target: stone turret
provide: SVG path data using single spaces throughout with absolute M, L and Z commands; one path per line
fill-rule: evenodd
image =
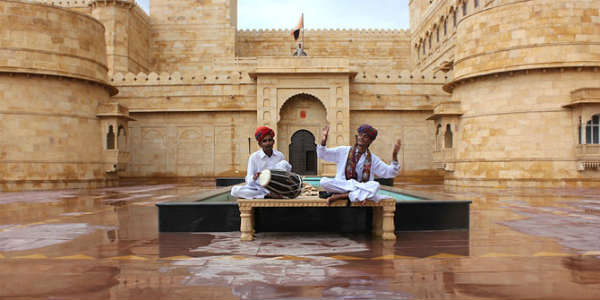
M 107 47 L 107 64 L 109 73 L 130 72 L 146 72 L 149 70 L 150 58 L 150 25 L 148 16 L 139 8 L 133 0 L 111 0 L 107 1 L 91 1 L 90 4 L 92 16 L 103 24 L 106 30 L 105 38 Z
M 235 46 L 237 26 L 237 0 L 205 1 L 173 0 L 150 0 L 150 13 L 153 25 L 152 48 L 153 65 L 152 70 L 162 72 L 182 71 L 186 72 L 197 71 L 210 64 L 216 59 L 223 58 L 233 58 L 235 54 Z
M 103 25 L 89 16 L 73 11 L 41 4 L 18 1 L 0 1 L 0 191 L 104 186 L 117 183 L 117 173 L 104 172 L 117 162 L 105 160 L 103 151 L 104 147 L 100 120 L 96 117 L 98 104 L 109 102 L 109 96 L 116 94 L 116 89 L 107 84 L 106 50 Z
M 575 183 L 579 184 L 600 179 L 598 172 L 586 172 L 585 168 L 578 168 L 581 159 L 575 151 L 580 142 L 579 137 L 577 112 L 569 106 L 574 91 L 596 87 L 600 81 L 600 49 L 597 45 L 600 40 L 598 25 L 600 2 L 583 0 L 527 0 L 486 1 L 487 7 L 461 19 L 457 27 L 454 66 L 454 81 L 444 88 L 451 93 L 453 101 L 460 102 L 462 116 L 456 136 L 454 173 L 446 179 L 448 183 L 472 185 L 548 185 Z M 596 106 L 596 111 L 600 112 L 597 102 L 587 101 L 573 107 Z M 594 158 L 587 156 L 588 160 L 600 160 L 600 154 Z

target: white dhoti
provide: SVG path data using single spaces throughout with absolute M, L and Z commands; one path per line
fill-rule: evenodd
M 361 202 L 368 200 L 378 202 L 386 198 L 391 198 L 388 196 L 376 194 L 378 193 L 380 187 L 379 183 L 375 181 L 359 182 L 353 179 L 347 180 L 339 180 L 339 179 L 323 177 L 320 181 L 320 185 L 325 191 L 333 193 L 349 193 L 348 197 L 351 202 Z
M 349 193 L 349 198 L 351 202 L 361 202 L 367 200 L 378 202 L 383 199 L 392 197 L 384 195 L 378 195 L 380 184 L 374 180 L 375 176 L 382 178 L 392 178 L 398 175 L 400 170 L 400 166 L 398 162 L 394 161 L 389 165 L 384 162 L 374 154 L 371 154 L 372 158 L 368 181 L 361 182 L 354 179 L 346 180 L 346 168 L 348 155 L 352 147 L 348 146 L 341 146 L 333 148 L 328 148 L 321 145 L 317 145 L 317 156 L 323 160 L 336 163 L 336 174 L 335 178 L 321 178 L 320 185 L 325 191 L 335 193 Z M 367 155 L 363 153 L 355 166 L 358 179 L 361 179 Z
M 246 177 L 246 185 L 237 185 L 233 187 L 232 186 L 231 195 L 236 198 L 253 199 L 261 199 L 270 193 L 268 190 L 258 184 L 253 178 L 253 171 L 250 171 Z M 267 165 L 260 169 L 261 171 L 265 169 L 276 169 L 288 171 L 291 171 L 292 167 L 286 160 L 282 160 L 275 163 L 271 163 Z M 252 158 L 250 161 L 252 162 Z M 251 167 L 248 168 L 251 169 Z
M 268 190 L 259 185 L 238 185 L 233 187 L 232 186 L 231 195 L 236 198 L 253 199 L 261 198 L 260 199 L 265 197 L 269 192 Z

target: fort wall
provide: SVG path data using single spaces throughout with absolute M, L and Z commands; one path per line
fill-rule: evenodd
M 487 8 L 467 16 L 459 23 L 456 35 L 457 40 L 454 67 L 454 81 L 445 89 L 452 92 L 452 99 L 461 103 L 462 115 L 455 134 L 455 162 L 446 182 L 452 184 L 499 186 L 543 186 L 596 184 L 600 178 L 597 172 L 586 172 L 578 166 L 576 152 L 579 142 L 575 133 L 580 122 L 574 122 L 573 111 L 568 107 L 573 91 L 597 86 L 600 78 L 597 67 L 600 63 L 600 48 L 596 45 L 600 39 L 598 28 L 600 3 L 593 1 L 555 1 L 545 0 L 507 1 L 489 1 Z
M 129 122 L 131 160 L 126 172 L 121 175 L 125 177 L 182 177 L 245 176 L 249 154 L 259 149 L 253 136 L 256 125 L 256 114 L 252 112 L 208 112 L 131 113 L 136 122 Z
M 150 0 L 150 11 L 152 28 L 151 47 L 152 64 L 150 69 L 156 72 L 191 72 L 202 70 L 213 63 L 216 58 L 233 58 L 235 54 L 237 11 L 237 0 L 214 1 L 162 0 Z
M 255 70 L 250 59 L 238 61 L 222 62 L 218 70 L 190 73 L 185 73 L 115 74 L 110 80 L 120 91 L 113 99 L 128 107 L 135 122 L 130 122 L 131 134 L 130 150 L 132 159 L 124 176 L 133 177 L 156 176 L 232 176 L 245 174 L 248 154 L 258 150 L 252 133 L 257 123 L 257 98 L 256 81 L 252 79 L 246 70 Z M 406 172 L 430 169 L 432 141 L 426 136 L 412 139 L 430 128 L 432 123 L 424 119 L 430 114 L 434 104 L 448 99 L 448 95 L 439 88 L 448 80 L 442 77 L 429 77 L 404 71 L 399 72 L 371 67 L 370 71 L 359 71 L 350 84 L 350 103 L 351 121 L 356 117 L 357 122 L 374 123 L 385 131 L 377 140 L 378 153 L 388 161 L 395 138 L 403 138 L 405 146 Z M 209 132 L 212 140 L 215 132 L 221 131 L 224 126 L 236 134 L 234 158 L 228 157 L 225 165 L 212 168 L 212 156 L 202 155 L 206 151 L 184 154 L 180 151 L 180 155 L 173 158 L 168 149 L 180 143 L 178 135 L 172 133 L 186 127 L 192 127 Z M 286 154 L 290 136 L 299 127 L 312 129 L 315 139 L 319 138 L 319 123 L 315 125 L 309 122 L 311 116 L 317 116 L 322 113 L 319 109 L 299 103 L 309 119 L 293 121 L 297 112 L 283 109 L 277 147 Z M 142 135 L 143 128 L 163 128 L 154 132 L 163 143 L 161 147 L 148 145 L 137 134 Z M 215 143 L 214 154 L 225 153 L 232 147 L 231 140 Z M 183 168 L 190 161 L 207 169 L 201 172 L 199 168 Z M 168 172 L 161 172 L 166 165 L 172 166 Z M 350 136 L 359 124 L 352 124 Z M 158 155 L 159 160 L 151 160 L 152 155 Z M 144 152 L 154 149 L 151 155 Z M 251 152 L 246 148 L 249 142 Z
M 35 4 L 17 1 L 1 1 L 0 6 L 0 75 L 0 167 L 0 191 L 103 186 L 116 182 L 116 177 L 106 174 L 102 153 L 103 148 L 100 121 L 95 117 L 98 104 L 107 102 L 114 89 L 106 84 L 107 73 L 104 37 L 104 27 L 91 17 L 78 13 L 41 4 Z
M 453 99 L 461 99 L 463 114 L 455 135 L 456 149 L 455 171 L 446 180 L 448 184 L 496 186 L 538 186 L 585 185 L 600 180 L 598 172 L 583 172 L 577 168 L 576 147 L 578 145 L 577 136 L 572 132 L 577 131 L 577 123 L 572 121 L 570 110 L 562 107 L 570 102 L 570 93 L 580 87 L 597 85 L 600 80 L 600 73 L 587 71 L 577 72 L 562 72 L 558 70 L 552 72 L 532 71 L 497 77 L 491 76 L 462 84 L 454 88 Z
M 150 19 L 133 1 L 127 1 L 114 0 L 110 1 L 93 1 L 90 3 L 91 11 L 91 15 L 102 23 L 106 27 L 107 63 L 110 72 L 148 72 L 151 63 L 150 52 Z
M 100 22 L 86 15 L 42 4 L 29 3 L 17 1 L 3 1 L 0 22 L 0 71 L 29 73 L 64 76 L 105 83 L 107 79 L 106 52 L 104 37 L 104 27 Z
M 598 26 L 600 19 L 600 1 L 559 1 L 547 0 L 511 1 L 505 0 L 495 2 L 487 9 L 476 12 L 463 19 L 457 31 L 457 39 L 462 41 L 456 45 L 455 72 L 454 76 L 456 80 L 485 74 L 526 69 L 578 66 L 600 66 L 600 33 Z
M 311 57 L 347 57 L 354 61 L 367 65 L 372 61 L 381 61 L 395 70 L 408 69 L 408 62 L 410 57 L 409 48 L 410 37 L 407 31 L 403 30 L 350 30 L 342 29 L 322 30 L 305 30 L 304 40 L 305 44 L 305 50 Z M 290 30 L 242 30 L 237 32 L 236 55 L 240 57 L 281 56 L 291 56 L 295 51 L 297 46 L 290 34 Z

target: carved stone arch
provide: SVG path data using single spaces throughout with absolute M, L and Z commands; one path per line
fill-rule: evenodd
M 327 114 L 327 107 L 326 103 L 323 102 L 323 100 L 316 96 L 311 93 L 307 92 L 302 92 L 293 95 L 289 97 L 280 103 L 278 107 L 278 112 L 281 112 L 281 110 L 287 102 L 291 101 L 290 100 L 299 96 L 308 96 L 317 100 L 321 103 Z M 278 120 L 279 122 L 279 118 L 278 116 Z
M 444 146 L 446 149 L 450 149 L 453 148 L 453 136 L 452 127 L 450 123 L 446 124 L 444 136 Z
M 116 130 L 113 124 L 110 124 L 108 127 L 107 131 L 106 140 L 106 149 L 109 150 L 114 150 L 115 148 L 115 139 L 116 135 L 115 132 Z

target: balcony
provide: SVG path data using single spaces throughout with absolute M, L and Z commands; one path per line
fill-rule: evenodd
M 447 171 L 453 171 L 455 157 L 455 153 L 453 148 L 445 148 L 438 151 L 434 151 L 432 154 L 433 158 L 432 161 L 434 169 L 441 169 Z
M 578 161 L 577 166 L 577 170 L 581 171 L 590 170 L 600 170 L 600 144 L 581 144 L 576 146 L 576 157 Z
M 107 168 L 106 172 L 125 171 L 127 167 L 130 157 L 130 152 L 126 151 L 114 150 L 104 150 L 104 160 L 107 165 L 111 166 Z
M 577 159 L 582 160 L 600 160 L 600 144 L 581 144 L 576 146 L 576 155 Z

